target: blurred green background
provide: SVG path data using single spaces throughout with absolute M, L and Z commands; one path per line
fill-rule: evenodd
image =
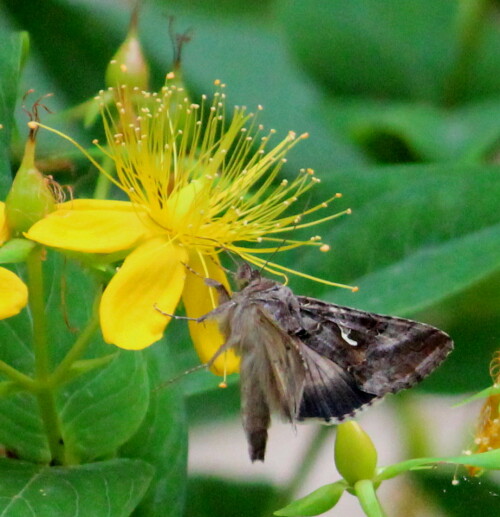
M 332 209 L 352 208 L 353 214 L 326 224 L 318 230 L 332 249 L 327 255 L 310 249 L 280 257 L 280 262 L 330 280 L 360 286 L 358 294 L 291 277 L 290 285 L 296 292 L 363 309 L 419 319 L 443 328 L 455 339 L 456 349 L 444 365 L 416 390 L 426 392 L 455 395 L 484 388 L 491 382 L 487 368 L 493 352 L 500 348 L 500 166 L 500 2 L 480 0 L 322 0 L 255 0 L 249 3 L 227 0 L 143 1 L 138 32 L 152 70 L 152 89 L 160 88 L 173 59 L 169 37 L 169 16 L 174 16 L 177 32 L 189 31 L 192 40 L 184 48 L 182 62 L 183 77 L 193 96 L 211 92 L 214 79 L 226 81 L 229 104 L 263 105 L 262 122 L 284 136 L 288 130 L 310 133 L 310 138 L 294 149 L 282 174 L 294 175 L 300 167 L 314 167 L 323 184 L 306 202 L 312 204 L 325 198 L 325 191 L 344 193 Z M 91 98 L 101 88 L 107 63 L 125 37 L 131 5 L 113 0 L 0 0 L 0 81 L 0 114 L 17 119 L 18 131 L 0 133 L 0 161 L 3 195 L 9 186 L 10 160 L 14 168 L 21 158 L 25 118 L 19 105 L 13 112 L 13 101 L 32 87 L 40 94 L 55 93 L 46 103 L 57 113 Z M 208 373 L 183 380 L 192 425 L 238 414 L 238 395 L 234 384 L 222 397 Z M 272 497 L 272 488 L 239 483 L 228 487 L 228 481 L 196 479 L 189 482 L 188 515 L 215 515 L 209 504 L 196 505 L 209 493 L 227 491 L 242 504 L 240 513 L 217 505 L 217 515 L 260 515 L 252 501 Z M 75 185 L 77 196 L 89 193 L 97 174 L 82 157 L 57 138 L 41 135 L 39 156 L 60 157 L 64 166 L 52 171 L 58 181 Z M 485 485 L 471 483 L 460 497 L 444 497 L 442 484 L 426 478 L 419 487 L 446 516 L 470 515 L 469 501 L 486 509 L 498 487 L 484 490 Z M 169 330 L 175 372 L 194 365 L 197 360 L 180 323 Z M 16 76 L 6 64 L 15 59 L 12 30 L 26 30 L 30 36 L 30 50 L 25 69 Z M 83 130 L 79 122 L 56 123 L 86 146 L 99 130 Z M 165 515 L 178 515 L 183 501 Z

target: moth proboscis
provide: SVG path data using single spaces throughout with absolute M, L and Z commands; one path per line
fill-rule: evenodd
M 341 306 L 304 296 L 297 296 L 285 285 L 264 277 L 247 264 L 241 264 L 236 274 L 236 281 L 240 290 L 230 295 L 222 284 L 206 278 L 207 285 L 217 288 L 220 306 L 196 320 L 201 323 L 209 318 L 217 320 L 225 341 L 209 362 L 208 367 L 218 357 L 232 347 L 241 358 L 240 373 L 241 407 L 242 421 L 249 447 L 251 461 L 264 460 L 268 433 L 272 412 L 278 412 L 284 419 L 293 423 L 315 418 L 327 424 L 333 424 L 354 416 L 358 411 L 384 396 L 413 386 L 435 370 L 453 349 L 453 342 L 447 334 L 432 326 L 406 319 L 381 315 Z

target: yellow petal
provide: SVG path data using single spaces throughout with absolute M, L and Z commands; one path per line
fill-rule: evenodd
M 189 257 L 189 266 L 198 273 L 197 275 L 188 270 L 183 295 L 183 300 L 188 317 L 196 318 L 206 314 L 218 306 L 218 298 L 216 290 L 206 285 L 204 278 L 210 278 L 221 283 L 229 290 L 227 278 L 216 257 L 201 256 L 194 251 Z M 201 323 L 189 321 L 189 329 L 196 350 L 202 362 L 206 363 L 213 357 L 225 340 L 219 330 L 217 322 L 213 320 L 208 320 Z M 212 366 L 211 371 L 217 375 L 229 374 L 239 371 L 239 358 L 232 349 L 218 358 Z
M 5 204 L 6 203 L 0 202 L 0 245 L 2 245 L 9 237 L 9 229 L 7 225 L 5 214 Z
M 23 283 L 19 277 L 7 269 L 0 267 L 0 319 L 8 318 L 17 314 L 26 306 L 28 299 L 28 291 L 27 286 Z
M 130 203 L 97 200 L 97 204 L 91 200 L 76 200 L 62 204 L 60 208 L 43 219 L 34 224 L 26 234 L 28 238 L 48 246 L 81 252 L 92 253 L 110 253 L 131 248 L 148 233 L 148 229 L 144 221 L 148 218 L 145 213 L 140 211 Z
M 91 199 L 76 199 L 58 204 L 58 209 L 73 210 L 102 210 L 119 211 L 132 212 L 136 211 L 136 206 L 128 201 L 109 200 Z
M 100 306 L 101 328 L 105 341 L 125 349 L 136 350 L 142 349 L 161 339 L 165 328 L 171 318 L 160 313 L 155 307 L 169 314 L 173 314 L 180 299 L 185 282 L 187 254 L 185 250 L 163 238 L 149 239 L 129 255 L 118 272 L 111 281 L 103 294 Z

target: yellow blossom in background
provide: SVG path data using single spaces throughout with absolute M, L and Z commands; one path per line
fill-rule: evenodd
M 492 394 L 486 400 L 481 410 L 477 427 L 474 439 L 473 453 L 480 453 L 493 450 L 500 449 L 500 394 Z M 492 360 L 490 368 L 490 373 L 496 388 L 500 385 L 500 352 L 497 352 Z M 475 476 L 481 474 L 482 468 L 468 466 L 470 475 Z
M 105 341 L 126 349 L 142 349 L 160 339 L 170 318 L 157 311 L 173 314 L 181 298 L 189 317 L 196 318 L 209 312 L 217 306 L 216 291 L 205 284 L 203 278 L 212 278 L 229 287 L 224 270 L 220 267 L 218 254 L 222 251 L 232 252 L 251 264 L 273 271 L 289 271 L 279 265 L 267 262 L 259 256 L 304 245 L 315 245 L 324 251 L 328 248 L 315 237 L 308 241 L 283 240 L 283 233 L 331 219 L 340 214 L 330 215 L 314 222 L 302 222 L 302 217 L 326 206 L 329 200 L 302 213 L 289 213 L 289 206 L 319 181 L 311 170 L 302 170 L 294 180 L 276 182 L 287 152 L 299 141 L 307 136 L 290 133 L 282 140 L 272 144 L 274 130 L 266 131 L 244 107 L 236 107 L 231 118 L 226 120 L 224 86 L 217 82 L 218 88 L 211 102 L 204 95 L 199 104 L 192 103 L 180 87 L 168 84 L 158 93 L 134 91 L 134 104 L 127 96 L 127 89 L 115 91 L 116 105 L 111 107 L 99 98 L 108 145 L 98 147 L 114 162 L 117 174 L 109 178 L 129 197 L 130 201 L 76 200 L 60 205 L 56 211 L 34 225 L 27 234 L 29 238 L 49 246 L 86 253 L 128 253 L 123 264 L 104 291 L 100 307 L 101 327 Z M 189 322 L 191 336 L 201 360 L 207 362 L 223 342 L 216 323 L 209 321 L 202 324 Z M 216 360 L 212 371 L 219 374 L 237 371 L 238 358 L 231 351 Z
M 28 291 L 27 287 L 19 277 L 7 269 L 0 267 L 0 319 L 4 319 L 18 314 L 26 305 L 28 301 Z M 6 224 L 5 215 L 5 203 L 0 202 L 0 247 L 9 237 L 9 230 Z

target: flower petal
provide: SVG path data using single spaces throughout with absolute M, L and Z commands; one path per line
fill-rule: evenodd
M 62 204 L 60 208 L 43 219 L 34 224 L 26 234 L 28 238 L 48 246 L 87 253 L 111 253 L 132 248 L 142 238 L 148 233 L 148 229 L 144 221 L 148 216 L 130 203 L 114 201 L 92 200 L 76 200 Z
M 28 291 L 27 287 L 17 275 L 7 269 L 0 267 L 0 319 L 8 318 L 17 314 L 26 306 L 28 299 Z
M 216 256 L 204 256 L 192 251 L 189 260 L 189 265 L 198 275 L 188 270 L 183 295 L 183 300 L 187 315 L 192 318 L 196 318 L 211 312 L 218 304 L 218 297 L 215 289 L 206 285 L 204 278 L 210 278 L 221 283 L 229 290 L 227 278 Z M 225 340 L 219 329 L 217 321 L 208 320 L 201 323 L 189 321 L 189 329 L 196 350 L 203 364 L 208 362 L 222 345 Z M 239 371 L 239 358 L 232 349 L 217 358 L 210 370 L 217 375 L 224 375 Z
M 9 237 L 9 229 L 7 225 L 5 213 L 5 204 L 4 202 L 0 202 L 0 245 L 2 245 Z
M 103 294 L 100 306 L 100 316 L 102 333 L 105 341 L 125 349 L 140 350 L 161 339 L 165 328 L 171 318 L 160 313 L 155 307 L 169 314 L 173 314 L 179 301 L 184 285 L 186 270 L 187 253 L 185 249 L 173 244 L 164 238 L 149 239 L 129 255 L 118 272 L 111 281 Z
M 135 212 L 137 207 L 128 201 L 93 199 L 74 199 L 72 200 L 58 204 L 58 209 L 73 210 L 107 210 L 114 211 Z

